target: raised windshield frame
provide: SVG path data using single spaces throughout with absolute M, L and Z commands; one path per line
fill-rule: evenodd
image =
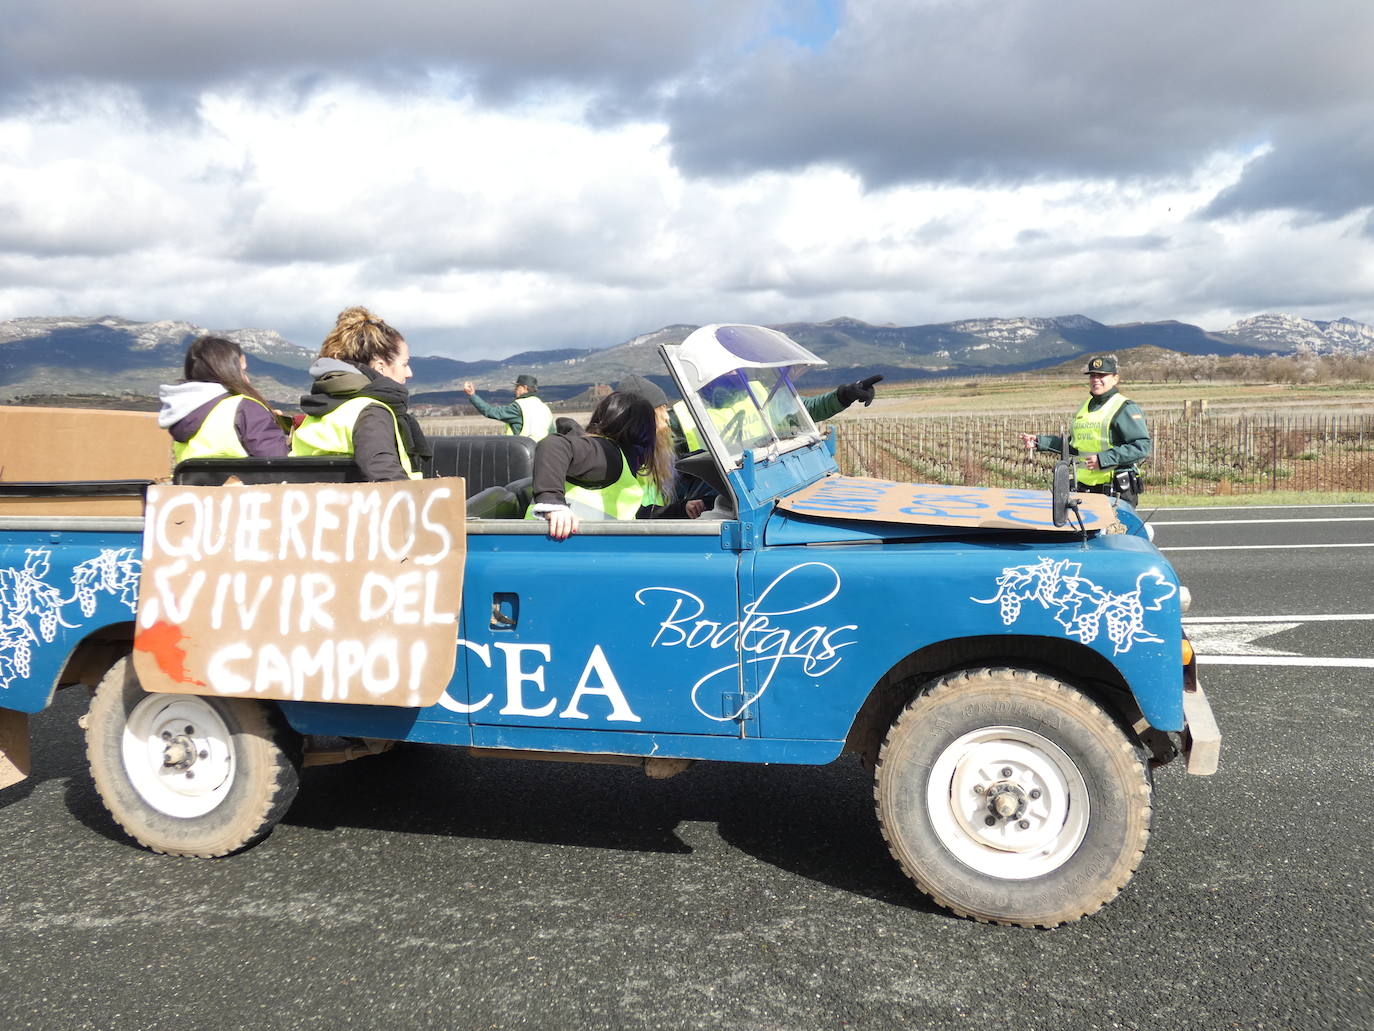
M 679 345 L 667 345 L 662 349 L 689 406 L 699 434 L 711 443 L 712 451 L 726 468 L 740 468 L 746 452 L 752 451 L 757 462 L 800 448 L 814 445 L 823 440 L 794 385 L 794 377 L 807 368 L 826 364 L 823 360 L 776 329 L 742 324 L 713 324 L 697 329 Z

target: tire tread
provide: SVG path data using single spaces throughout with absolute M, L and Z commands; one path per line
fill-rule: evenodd
M 959 904 L 913 864 L 891 827 L 883 794 L 885 782 L 884 769 L 895 740 L 921 718 L 922 712 L 962 693 L 1011 680 L 1021 688 L 1052 700 L 1057 707 L 1080 709 L 1079 717 L 1098 720 L 1115 731 L 1120 756 L 1142 766 L 1140 748 L 1129 740 L 1110 716 L 1081 692 L 1052 677 L 1024 669 L 988 667 L 951 673 L 931 683 L 908 703 L 889 728 L 880 747 L 874 773 L 874 798 L 880 830 L 889 850 L 905 874 L 932 900 L 959 916 L 990 924 L 1051 928 L 1089 916 L 1118 896 L 1142 863 L 1153 815 L 1152 788 L 1147 775 L 1129 783 L 1126 802 L 1136 807 L 1142 823 L 1130 850 L 1118 860 L 1097 894 L 1078 905 L 1069 906 L 1035 920 L 1017 919 Z

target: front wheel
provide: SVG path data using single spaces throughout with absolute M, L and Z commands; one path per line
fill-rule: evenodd
M 1138 867 L 1150 832 L 1151 785 L 1144 755 L 1111 717 L 1086 695 L 1055 679 L 1023 670 L 980 669 L 945 676 L 915 698 L 894 722 L 880 751 L 875 788 L 878 819 L 894 857 L 922 891 L 958 914 L 993 923 L 1052 927 L 1092 913 L 1118 894 Z
M 244 849 L 267 835 L 288 809 L 298 789 L 301 742 L 276 709 L 259 700 L 150 693 L 143 690 L 127 657 L 109 671 L 96 689 L 86 720 L 87 755 L 96 789 L 115 821 L 135 840 L 156 852 L 182 856 L 215 857 Z

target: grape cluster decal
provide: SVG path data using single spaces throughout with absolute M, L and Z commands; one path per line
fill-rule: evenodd
M 60 627 L 74 629 L 78 624 L 67 621 L 68 607 L 75 604 L 86 619 L 93 615 L 101 594 L 114 596 L 132 612 L 136 609 L 140 563 L 134 548 L 102 549 L 97 556 L 73 567 L 69 595 L 48 581 L 51 570 L 51 552 L 43 547 L 25 550 L 26 559 L 22 568 L 14 567 L 0 569 L 0 690 L 7 689 L 16 678 L 26 678 L 30 675 L 32 647 L 41 641 L 52 642 Z
M 1068 634 L 1087 644 L 1095 642 L 1104 627 L 1116 655 L 1128 651 L 1138 642 L 1162 643 L 1163 639 L 1146 628 L 1143 615 L 1148 611 L 1160 611 L 1164 602 L 1175 595 L 1177 587 L 1156 570 L 1140 573 L 1133 591 L 1117 593 L 1101 587 L 1080 575 L 1081 564 L 1070 560 L 1056 561 L 1042 557 L 1037 563 L 1005 568 L 997 581 L 997 593 L 988 599 L 970 598 L 981 604 L 998 604 L 1003 624 L 1010 626 L 1019 619 L 1025 603 L 1033 603 L 1046 610 L 1053 610 L 1054 618 Z

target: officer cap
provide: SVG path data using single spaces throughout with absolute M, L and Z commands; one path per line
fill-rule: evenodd
M 1083 370 L 1084 374 L 1108 374 L 1113 375 L 1118 374 L 1117 359 L 1112 355 L 1104 355 L 1102 356 L 1094 356 L 1089 359 L 1086 366 Z
M 538 382 L 535 376 L 528 374 L 521 374 L 516 377 L 515 386 L 523 386 L 532 392 L 537 391 L 538 387 Z

